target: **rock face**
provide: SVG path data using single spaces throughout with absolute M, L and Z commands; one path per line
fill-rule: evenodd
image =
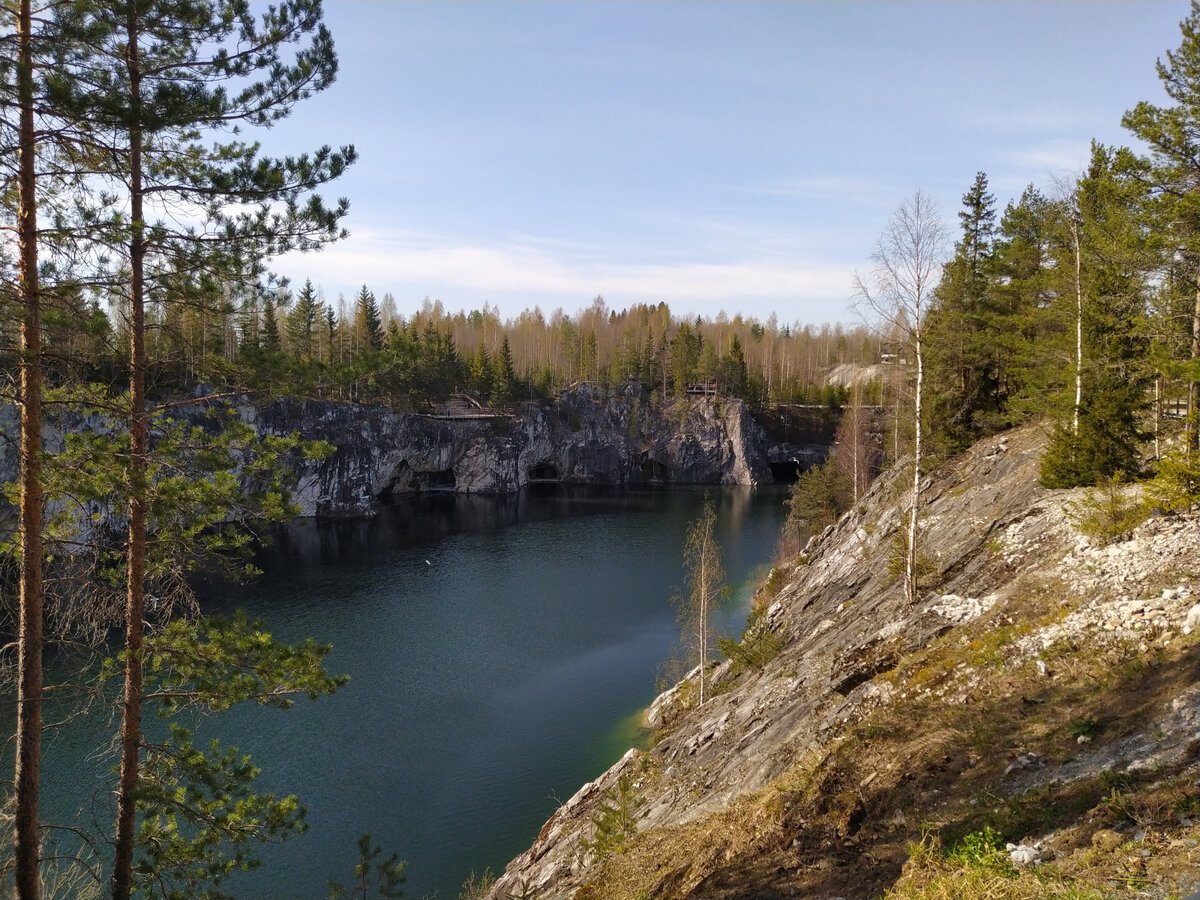
M 628 772 L 639 785 L 638 844 L 649 855 L 692 827 L 737 830 L 738 839 L 702 838 L 688 860 L 660 850 L 629 892 L 652 896 L 780 896 L 812 886 L 829 857 L 828 848 L 807 859 L 800 848 L 820 827 L 787 811 L 810 802 L 784 777 L 801 759 L 828 759 L 853 725 L 907 697 L 954 704 L 980 702 L 980 680 L 967 665 L 899 678 L 892 675 L 903 658 L 935 646 L 966 647 L 973 638 L 953 636 L 975 622 L 1004 622 L 1035 584 L 1061 585 L 1067 599 L 1053 617 L 1023 627 L 998 657 L 1003 671 L 1022 666 L 1049 685 L 1057 678 L 1051 649 L 1071 642 L 1086 647 L 1177 646 L 1197 625 L 1195 518 L 1150 519 L 1127 542 L 1107 548 L 1092 546 L 1076 532 L 1063 508 L 1082 493 L 1043 490 L 1036 479 L 1046 437 L 1034 427 L 980 444 L 924 483 L 921 553 L 930 572 L 923 596 L 912 606 L 887 563 L 904 521 L 904 478 L 881 478 L 855 509 L 810 542 L 799 562 L 771 577 L 780 586 L 760 624 L 782 639 L 782 650 L 760 669 L 734 674 L 727 660 L 712 673 L 713 695 L 702 707 L 689 706 L 678 686 L 660 697 L 650 715 L 662 738 L 648 752 L 630 753 L 556 812 L 526 853 L 513 860 L 490 892 L 490 897 L 596 895 L 595 880 L 607 861 L 591 858 L 584 850 L 606 787 Z M 1198 689 L 1187 689 L 1165 707 L 1151 729 L 1103 750 L 1090 744 L 1084 758 L 1000 778 L 1063 779 L 1113 766 L 1184 765 L 1200 744 Z M 865 815 L 863 803 L 892 815 L 882 781 L 898 786 L 919 776 L 896 760 L 841 791 L 860 798 L 840 816 L 822 813 L 848 870 L 855 868 L 855 834 Z M 893 861 L 885 847 L 857 867 L 898 874 L 904 843 L 897 842 Z M 847 882 L 819 881 L 826 892 L 845 894 Z M 812 802 L 819 813 L 832 799 L 832 787 L 829 794 Z M 839 777 L 836 763 L 816 780 Z M 755 807 L 752 796 L 776 797 Z M 877 891 L 860 881 L 863 897 Z
M 401 413 L 382 408 L 317 402 L 278 402 L 265 407 L 241 409 L 242 416 L 263 431 L 280 434 L 296 431 L 304 438 L 326 440 L 336 448 L 333 456 L 320 462 L 300 461 L 294 498 L 305 516 L 350 516 L 367 514 L 394 495 L 418 491 L 507 494 L 534 482 L 621 486 L 643 483 L 686 484 L 758 484 L 772 481 L 762 432 L 740 401 L 691 398 L 653 409 L 646 392 L 632 387 L 604 401 L 585 390 L 565 394 L 557 407 L 530 404 L 516 417 L 441 418 Z

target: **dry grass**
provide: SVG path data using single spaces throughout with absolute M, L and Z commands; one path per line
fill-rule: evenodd
M 962 861 L 943 851 L 937 837 L 928 837 L 910 848 L 910 857 L 898 882 L 887 894 L 888 900 L 1107 900 L 1111 895 L 1100 888 L 1073 880 L 1049 869 L 1020 871 L 1000 865 L 973 864 Z

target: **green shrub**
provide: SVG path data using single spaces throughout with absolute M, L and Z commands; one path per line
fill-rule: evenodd
M 759 670 L 781 653 L 784 642 L 780 635 L 764 627 L 744 635 L 741 641 L 728 638 L 719 639 L 718 644 L 721 653 L 732 661 L 732 672 L 735 676 L 748 669 Z
M 760 670 L 783 650 L 784 640 L 782 636 L 768 628 L 765 619 L 765 608 L 761 605 L 756 605 L 751 611 L 740 640 L 729 638 L 718 639 L 718 647 L 723 656 L 731 660 L 732 675 L 736 676 L 747 670 Z
M 1200 453 L 1188 453 L 1181 449 L 1168 454 L 1158 461 L 1154 478 L 1146 485 L 1146 504 L 1170 512 L 1189 510 L 1200 502 Z
M 615 786 L 605 791 L 604 798 L 592 819 L 593 837 L 583 842 L 584 849 L 593 854 L 595 858 L 602 858 L 611 854 L 623 852 L 636 832 L 636 815 L 644 801 L 637 793 L 632 772 L 626 772 L 619 777 Z
M 806 529 L 813 533 L 818 533 L 838 521 L 842 513 L 849 507 L 851 500 L 847 478 L 830 459 L 822 465 L 812 467 L 803 472 L 792 488 L 787 503 L 789 514 L 784 527 L 796 532 Z
M 1016 877 L 1017 873 L 1005 849 L 1001 835 L 986 825 L 983 831 L 968 834 L 946 854 L 947 860 L 965 868 L 979 870 L 1004 877 Z
M 893 534 L 888 562 L 888 573 L 892 580 L 903 577 L 906 573 L 909 534 L 907 524 L 904 524 Z M 937 567 L 933 560 L 918 551 L 915 565 L 917 582 L 919 587 L 928 587 L 937 573 Z
M 781 588 L 786 584 L 787 577 L 785 572 L 780 566 L 776 566 L 771 569 L 768 575 L 763 586 L 763 591 L 766 598 L 770 599 L 776 596 Z
M 1065 511 L 1072 523 L 1081 533 L 1106 545 L 1126 538 L 1148 516 L 1148 508 L 1142 503 L 1128 496 L 1124 488 L 1125 480 L 1123 472 L 1118 471 L 1096 487 L 1087 491 L 1079 503 L 1067 504 Z

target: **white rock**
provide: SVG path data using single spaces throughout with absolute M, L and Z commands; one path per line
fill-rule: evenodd
M 1189 609 L 1185 616 L 1184 621 L 1185 626 L 1193 629 L 1200 625 L 1200 604 L 1196 604 Z
M 991 596 L 980 599 L 959 596 L 954 594 L 944 594 L 929 606 L 929 610 L 952 622 L 959 623 L 965 623 L 977 618 L 992 607 L 995 601 L 995 597 Z
M 1010 855 L 1010 858 L 1014 866 L 1023 867 L 1035 865 L 1041 862 L 1042 858 L 1041 850 L 1037 846 L 1021 845 L 1017 845 L 1010 843 L 1005 845 Z
M 1045 759 L 1033 753 L 1027 753 L 1020 756 L 1006 768 L 1004 775 L 1006 776 L 1016 771 L 1034 768 L 1044 767 L 1046 763 Z
M 810 637 L 815 637 L 834 626 L 835 622 L 831 619 L 825 618 L 810 632 Z

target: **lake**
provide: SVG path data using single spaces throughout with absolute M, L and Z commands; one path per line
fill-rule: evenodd
M 409 862 L 404 896 L 454 898 L 471 871 L 499 873 L 511 858 L 526 849 L 555 808 L 646 736 L 639 731 L 639 714 L 654 698 L 662 664 L 672 653 L 678 630 L 670 599 L 683 586 L 682 549 L 686 529 L 699 515 L 705 496 L 713 497 L 731 597 L 719 613 L 721 634 L 740 633 L 753 590 L 770 567 L 784 515 L 784 489 L 771 487 L 609 492 L 546 491 L 505 498 L 429 496 L 398 503 L 370 519 L 296 523 L 280 532 L 258 560 L 264 576 L 248 586 L 205 586 L 201 602 L 208 613 L 244 608 L 278 638 L 293 641 L 309 636 L 333 646 L 326 667 L 352 679 L 338 694 L 282 711 L 247 706 L 204 720 L 197 729 L 198 742 L 215 735 L 249 753 L 263 770 L 258 789 L 298 794 L 308 810 L 309 833 L 261 851 L 262 869 L 237 876 L 228 890 L 244 898 L 322 898 L 327 879 L 351 882 L 358 835 L 370 831 L 374 842 Z M 51 739 L 47 749 L 44 819 L 77 811 L 85 789 L 104 797 L 94 777 L 107 763 L 85 753 L 94 740 L 76 732 Z M 63 769 L 79 774 L 64 783 Z

